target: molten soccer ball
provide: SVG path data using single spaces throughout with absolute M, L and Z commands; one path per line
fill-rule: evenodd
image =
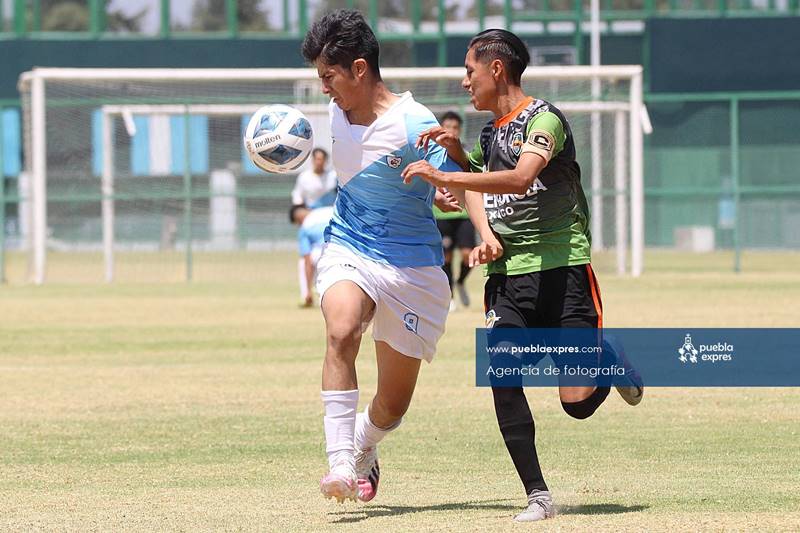
M 298 109 L 285 105 L 267 105 L 255 112 L 248 123 L 244 136 L 244 145 L 253 163 L 262 170 L 273 173 L 286 173 L 296 169 L 308 158 L 313 146 L 313 132 L 309 121 Z

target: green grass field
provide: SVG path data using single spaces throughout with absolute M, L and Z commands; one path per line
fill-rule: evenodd
M 161 269 L 172 273 L 166 283 L 145 275 L 146 283 L 93 284 L 97 262 L 55 261 L 51 268 L 57 283 L 36 287 L 24 285 L 22 258 L 12 256 L 8 271 L 13 283 L 0 289 L 0 530 L 165 530 L 360 531 L 685 530 L 800 530 L 800 389 L 649 389 L 642 405 L 631 409 L 614 393 L 591 419 L 577 422 L 562 412 L 554 389 L 532 389 L 527 392 L 536 420 L 541 462 L 561 515 L 540 524 L 515 524 L 510 519 L 524 504 L 524 494 L 496 427 L 490 391 L 473 387 L 472 329 L 483 322 L 477 307 L 452 313 L 435 362 L 423 366 L 415 399 L 403 425 L 381 445 L 382 482 L 378 497 L 368 505 L 338 505 L 320 497 L 317 484 L 326 467 L 319 388 L 324 338 L 320 311 L 297 308 L 294 255 L 276 253 L 234 268 L 198 256 L 195 283 L 180 283 L 180 260 Z M 648 273 L 638 280 L 614 277 L 609 257 L 597 258 L 607 326 L 800 326 L 800 254 L 745 253 L 743 274 L 730 273 L 730 255 L 681 256 L 664 252 L 648 254 Z M 363 406 L 375 390 L 374 350 L 366 337 L 358 363 Z M 471 295 L 479 302 L 482 280 L 478 274 L 470 279 Z M 240 281 L 222 282 L 226 271 Z M 131 282 L 137 269 L 123 270 Z

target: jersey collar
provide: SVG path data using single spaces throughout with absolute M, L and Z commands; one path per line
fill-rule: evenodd
M 499 128 L 508 124 L 514 120 L 534 99 L 531 95 L 522 100 L 512 111 L 494 121 L 494 127 Z

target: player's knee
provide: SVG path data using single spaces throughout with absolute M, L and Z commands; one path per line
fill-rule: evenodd
M 582 420 L 588 418 L 593 415 L 597 408 L 597 406 L 587 405 L 584 400 L 579 402 L 562 402 L 562 408 L 571 417 Z
M 591 417 L 606 398 L 610 389 L 607 387 L 597 387 L 590 396 L 582 400 L 575 402 L 566 402 L 562 400 L 562 408 L 571 417 L 582 420 Z
M 371 404 L 370 413 L 370 417 L 377 423 L 376 418 L 380 421 L 380 427 L 386 427 L 397 423 L 405 414 L 409 406 L 409 402 L 402 399 L 393 399 L 376 397 Z
M 361 338 L 362 333 L 360 324 L 353 324 L 344 323 L 329 326 L 327 332 L 327 340 L 329 348 L 336 353 L 342 353 L 351 351 L 358 348 Z

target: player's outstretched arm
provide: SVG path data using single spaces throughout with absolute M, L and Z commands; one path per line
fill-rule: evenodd
M 512 170 L 507 170 L 488 172 L 443 172 L 435 168 L 425 161 L 417 161 L 408 165 L 401 173 L 405 183 L 410 183 L 415 176 L 419 177 L 437 187 L 459 188 L 477 192 L 500 194 L 525 194 L 535 179 L 547 164 L 545 158 L 538 154 L 529 152 L 521 154 L 517 166 Z
M 444 128 L 440 126 L 435 126 L 420 133 L 415 145 L 416 148 L 422 148 L 427 151 L 428 146 L 431 141 L 445 148 L 450 159 L 457 164 L 463 171 L 469 171 L 469 163 L 465 152 L 461 143 L 460 139 Z

